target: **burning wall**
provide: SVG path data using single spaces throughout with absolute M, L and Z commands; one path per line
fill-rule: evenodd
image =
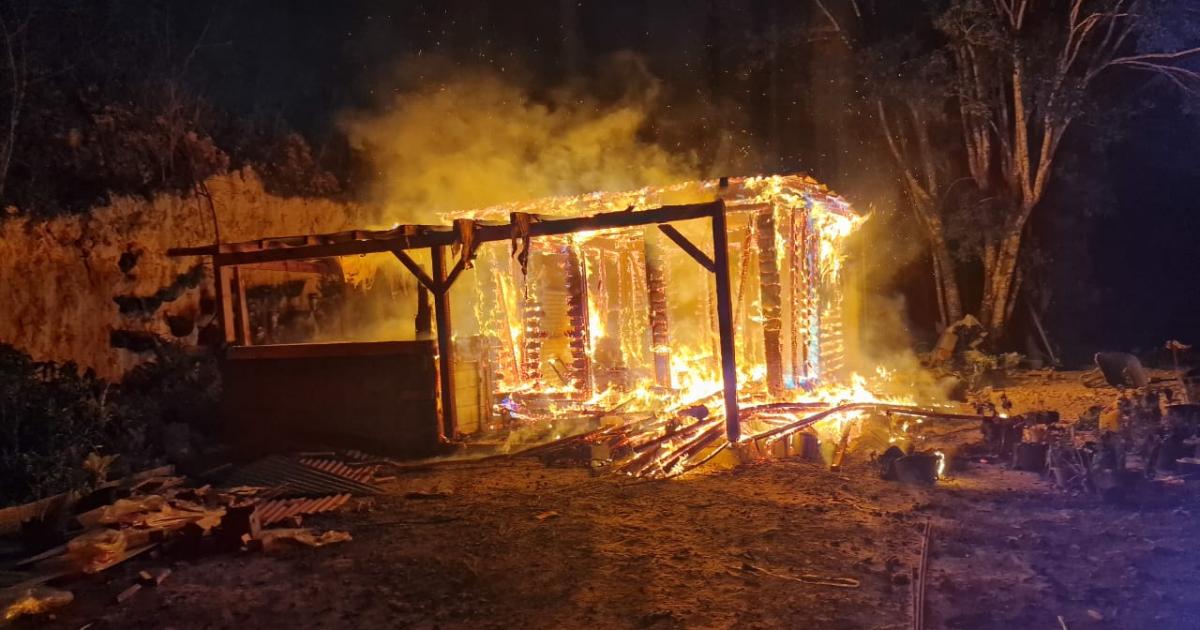
M 659 229 L 647 228 L 596 231 L 533 239 L 513 257 L 503 243 L 480 246 L 473 276 L 456 286 L 455 303 L 471 305 L 472 311 L 454 327 L 460 341 L 470 336 L 492 372 L 483 378 L 495 384 L 500 422 L 591 409 L 658 410 L 704 401 L 722 391 L 714 278 L 673 240 L 681 237 L 711 252 L 705 221 Z M 444 215 L 445 220 L 507 221 L 512 212 L 547 217 L 570 217 L 724 198 L 727 210 L 740 399 L 764 401 L 808 390 L 845 373 L 843 262 L 842 243 L 862 220 L 844 201 L 807 177 L 789 176 L 699 182 L 622 192 L 547 199 Z

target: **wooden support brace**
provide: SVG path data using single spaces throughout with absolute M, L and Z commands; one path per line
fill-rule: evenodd
M 394 248 L 390 250 L 396 257 L 417 279 L 426 289 L 432 293 L 437 293 L 438 286 L 434 281 L 403 249 Z
M 659 224 L 657 227 L 662 233 L 694 259 L 710 273 L 715 272 L 715 264 L 711 258 L 698 247 L 689 240 L 673 226 L 668 224 Z
M 445 279 L 442 284 L 442 288 L 448 291 L 466 267 L 467 259 L 465 255 L 458 260 Z

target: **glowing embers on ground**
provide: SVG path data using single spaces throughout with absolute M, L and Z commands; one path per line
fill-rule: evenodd
M 721 406 L 714 395 L 696 403 L 656 414 L 630 414 L 599 418 L 602 427 L 537 447 L 533 450 L 552 460 L 570 460 L 608 468 L 615 473 L 645 478 L 669 478 L 697 468 L 729 451 L 733 452 L 732 460 L 756 459 L 801 454 L 809 445 L 831 444 L 835 453 L 855 437 L 863 419 L 874 413 L 911 419 L 914 424 L 926 417 L 971 418 L 935 409 L 922 409 L 899 397 L 880 397 L 872 394 L 865 379 L 855 376 L 849 386 L 818 389 L 787 401 L 778 400 L 745 405 L 742 410 L 743 438 L 736 444 L 728 443 L 725 434 Z M 888 422 L 894 432 L 903 433 L 909 426 L 909 420 Z

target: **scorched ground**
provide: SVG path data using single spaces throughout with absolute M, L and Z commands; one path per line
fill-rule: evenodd
M 375 627 L 454 628 L 910 628 L 912 580 L 925 522 L 932 522 L 927 626 L 954 628 L 1055 628 L 1104 628 L 1193 628 L 1200 625 L 1200 596 L 1192 586 L 1200 564 L 1189 551 L 1200 534 L 1200 504 L 1191 485 L 1152 484 L 1130 506 L 1107 506 L 1094 496 L 1064 494 L 1036 475 L 978 463 L 929 489 L 882 481 L 862 458 L 850 458 L 841 472 L 795 458 L 721 471 L 698 472 L 670 481 L 634 481 L 574 468 L 549 468 L 534 460 L 505 460 L 400 473 L 371 511 L 312 518 L 309 523 L 346 529 L 355 540 L 319 549 L 298 549 L 278 555 L 227 554 L 174 564 L 170 579 L 119 606 L 111 599 L 139 570 L 167 560 L 137 559 L 74 585 L 76 604 L 59 610 L 55 620 L 28 620 L 25 627 L 90 628 Z M 1055 405 L 1068 417 L 1112 398 L 1112 390 L 1088 390 L 1065 374 L 1049 381 L 1040 376 L 1008 391 L 1019 407 Z

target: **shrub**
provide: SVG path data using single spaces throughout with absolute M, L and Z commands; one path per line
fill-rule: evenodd
M 146 467 L 162 459 L 161 428 L 166 422 L 184 422 L 201 432 L 208 426 L 219 391 L 219 379 L 212 359 L 191 354 L 175 346 L 160 346 L 157 360 L 137 368 L 118 385 L 97 377 L 90 369 L 81 373 L 74 363 L 34 362 L 30 356 L 8 345 L 0 344 L 0 505 L 30 501 L 64 491 L 85 489 L 95 476 L 84 463 L 115 455 L 114 471 Z

